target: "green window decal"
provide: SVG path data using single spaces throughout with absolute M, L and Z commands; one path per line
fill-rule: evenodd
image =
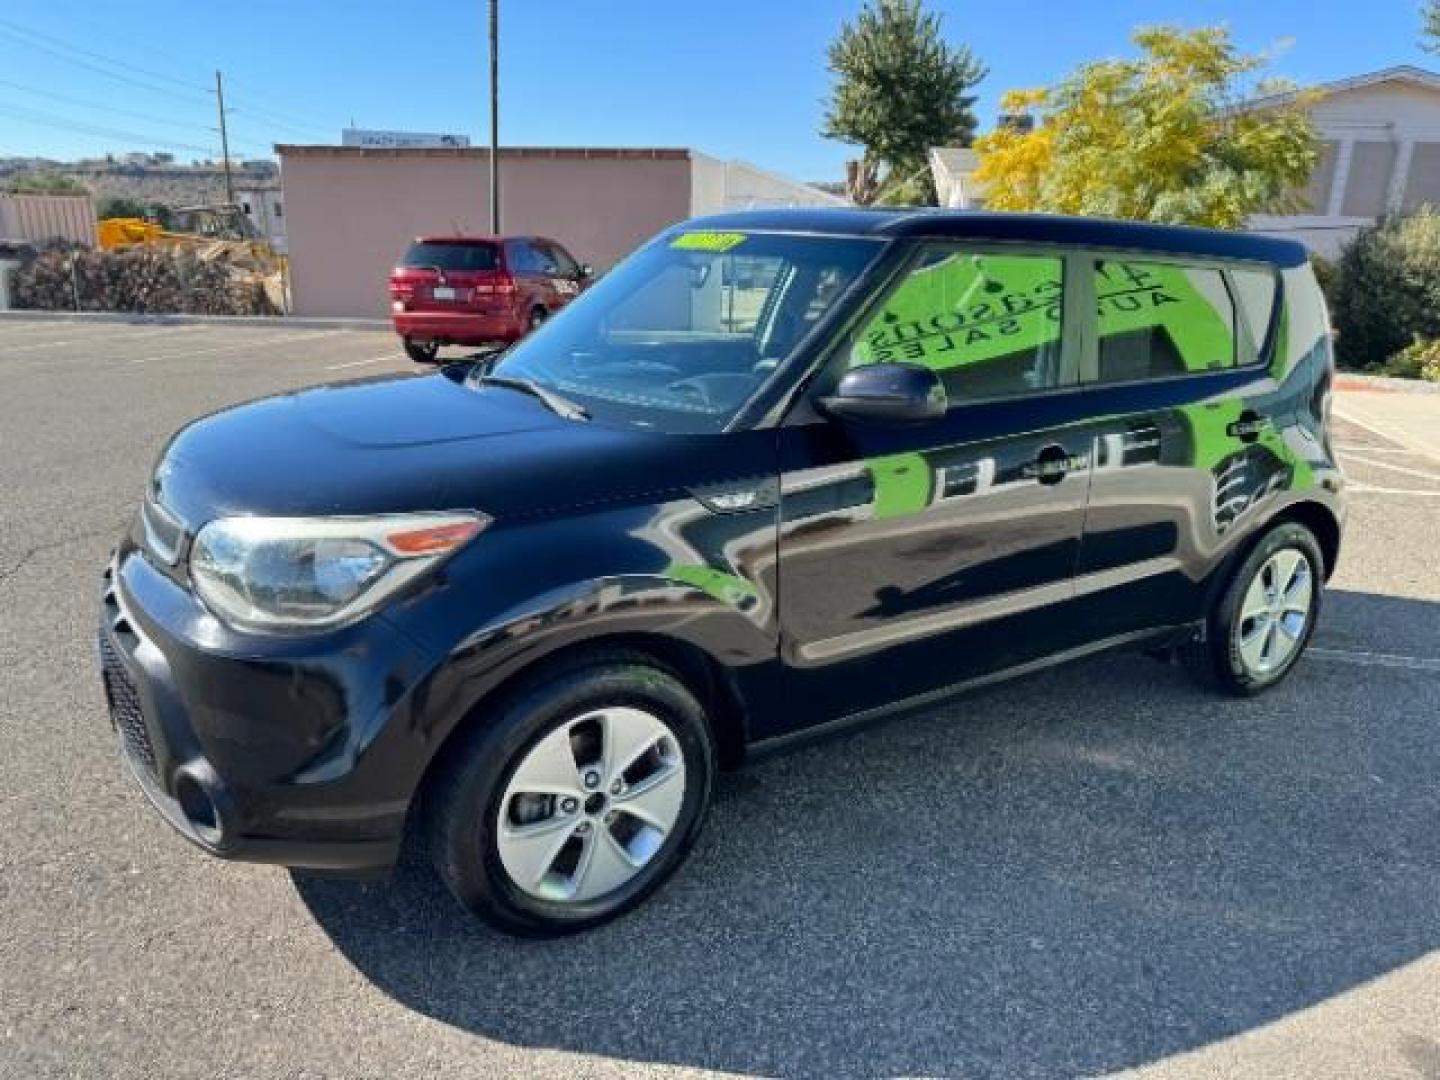
M 1099 329 L 1099 378 L 1105 382 L 1157 377 L 1232 367 L 1235 362 L 1234 308 L 1222 274 L 1216 269 L 1126 260 L 1107 260 L 1096 263 L 1095 284 Z
M 1060 259 L 1043 256 L 985 254 L 938 248 L 929 250 L 862 329 L 850 347 L 850 366 L 887 362 L 919 363 L 940 373 L 953 397 L 980 397 L 1010 394 L 1055 385 L 1059 365 L 1064 265 Z

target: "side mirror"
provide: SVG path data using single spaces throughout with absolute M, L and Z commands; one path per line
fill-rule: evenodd
M 588 263 L 580 263 L 578 267 L 578 276 L 580 280 L 588 280 L 594 277 L 594 270 L 592 265 Z
M 818 404 L 822 412 L 836 419 L 895 424 L 919 423 L 941 418 L 947 410 L 947 395 L 939 376 L 929 368 L 909 363 L 879 363 L 855 368 L 842 377 L 834 394 L 821 398 Z

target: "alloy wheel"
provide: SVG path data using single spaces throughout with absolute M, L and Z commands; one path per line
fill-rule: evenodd
M 1314 598 L 1314 572 L 1306 555 L 1298 549 L 1287 547 L 1277 551 L 1261 565 L 1244 594 L 1235 628 L 1236 651 L 1248 672 L 1256 676 L 1268 676 L 1287 665 L 1303 640 L 1311 617 Z
M 555 729 L 525 752 L 500 801 L 496 833 L 500 861 L 514 885 L 531 896 L 555 902 L 582 903 L 601 898 L 631 881 L 651 862 L 675 826 L 684 801 L 686 777 L 683 757 L 671 729 L 653 713 L 631 707 L 608 707 L 587 712 Z

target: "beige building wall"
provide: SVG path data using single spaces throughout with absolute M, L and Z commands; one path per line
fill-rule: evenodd
M 388 316 L 387 275 L 407 245 L 416 235 L 445 233 L 484 234 L 488 232 L 488 153 L 484 150 L 422 149 L 400 150 L 334 147 L 279 146 L 291 263 L 291 289 L 295 314 L 371 317 Z M 519 148 L 501 151 L 501 228 L 506 234 L 537 234 L 559 241 L 579 260 L 606 269 L 654 233 L 691 215 L 691 157 L 686 150 L 556 150 Z
M 1435 202 L 1440 191 L 1440 75 L 1413 67 L 1401 66 L 1318 87 L 1322 97 L 1308 110 L 1323 142 L 1320 160 L 1301 196 L 1298 212 L 1286 215 L 1258 215 L 1251 219 L 1252 230 L 1299 240 L 1318 253 L 1333 258 L 1356 232 L 1382 215 L 1411 209 L 1423 202 Z M 1285 96 L 1256 102 L 1252 107 L 1263 108 L 1267 100 L 1285 100 Z

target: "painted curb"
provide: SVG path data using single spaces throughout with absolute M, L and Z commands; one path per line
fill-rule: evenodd
M 1440 393 L 1440 383 L 1423 380 L 1370 375 L 1342 371 L 1337 373 L 1335 384 L 1337 390 L 1351 392 L 1409 393 L 1432 394 Z
M 186 314 L 117 312 L 76 312 L 45 310 L 13 309 L 0 312 L 0 321 L 43 321 L 107 324 L 150 325 L 210 325 L 226 327 L 266 327 L 294 329 L 332 329 L 393 332 L 390 320 L 341 317 L 313 317 L 213 316 Z

